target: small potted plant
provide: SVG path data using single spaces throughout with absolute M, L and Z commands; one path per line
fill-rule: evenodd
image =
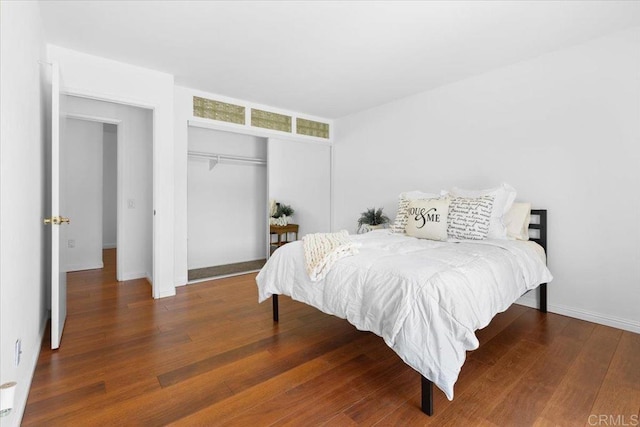
M 370 208 L 363 212 L 358 220 L 358 233 L 363 233 L 376 229 L 384 228 L 382 227 L 389 222 L 389 218 L 383 214 L 383 208 Z
M 295 211 L 291 206 L 280 203 L 276 203 L 274 211 L 269 222 L 273 225 L 285 226 L 292 222 L 292 216 Z

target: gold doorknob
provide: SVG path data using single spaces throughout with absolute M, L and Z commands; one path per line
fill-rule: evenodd
M 47 224 L 59 225 L 63 223 L 67 223 L 68 224 L 70 223 L 70 219 L 66 217 L 55 216 L 53 217 L 44 219 L 44 224 L 49 225 Z

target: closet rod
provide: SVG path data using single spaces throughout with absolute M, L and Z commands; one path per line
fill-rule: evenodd
M 224 161 L 238 162 L 243 163 L 247 163 L 259 165 L 266 165 L 266 160 L 259 158 L 255 158 L 251 157 L 230 155 L 202 152 L 188 151 L 188 156 L 198 158 L 203 158 L 209 160 L 209 170 L 213 169 L 219 162 Z

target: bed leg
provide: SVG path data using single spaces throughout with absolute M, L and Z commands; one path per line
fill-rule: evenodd
M 421 376 L 421 390 L 422 394 L 421 401 L 421 408 L 422 412 L 430 416 L 433 415 L 433 383 L 429 380 L 423 376 Z
M 278 296 L 279 295 L 276 294 L 272 295 L 273 317 L 273 321 L 276 322 L 280 321 L 279 320 L 278 298 Z
M 540 298 L 539 311 L 545 313 L 547 313 L 547 283 L 542 283 L 539 287 L 539 294 Z

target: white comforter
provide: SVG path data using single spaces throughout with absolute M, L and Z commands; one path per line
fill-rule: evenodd
M 356 242 L 361 244 L 358 255 L 340 259 L 322 281 L 312 282 L 305 270 L 302 242 L 293 242 L 278 249 L 257 276 L 260 303 L 274 294 L 283 294 L 313 306 L 326 313 L 346 319 L 359 329 L 373 332 L 381 337 L 404 361 L 438 386 L 451 401 L 454 395 L 453 388 L 465 359 L 465 352 L 480 346 L 474 331 L 487 325 L 496 314 L 505 310 L 525 292 L 551 280 L 552 276 L 545 264 L 545 256 L 541 247 L 533 242 L 498 240 L 453 243 L 424 240 L 391 233 L 387 230 L 376 230 L 363 235 L 349 236 Z

